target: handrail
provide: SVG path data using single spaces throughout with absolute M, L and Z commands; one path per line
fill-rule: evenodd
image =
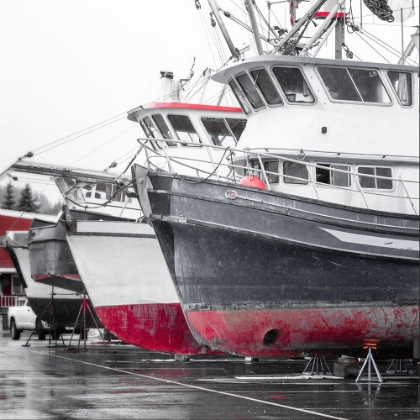
M 418 214 L 413 200 L 419 200 L 419 197 L 411 196 L 406 184 L 419 184 L 418 180 L 398 178 L 360 173 L 353 171 L 351 162 L 348 163 L 349 170 L 330 167 L 334 165 L 346 165 L 346 163 L 333 163 L 329 166 L 269 153 L 262 153 L 254 149 L 247 149 L 229 148 L 232 162 L 225 158 L 227 148 L 222 146 L 202 144 L 206 149 L 209 160 L 190 156 L 168 155 L 169 150 L 179 152 L 180 148 L 166 150 L 165 146 L 158 152 L 152 148 L 148 147 L 146 143 L 152 139 L 138 140 L 140 144 L 144 144 L 146 151 L 146 161 L 157 169 L 163 169 L 151 162 L 156 158 L 164 158 L 167 162 L 169 172 L 176 172 L 173 165 L 179 165 L 187 169 L 195 170 L 198 178 L 201 174 L 208 178 L 214 177 L 227 182 L 237 183 L 241 171 L 244 175 L 249 168 L 240 164 L 241 160 L 257 159 L 260 168 L 252 168 L 253 172 L 258 174 L 265 182 L 268 191 L 272 189 L 269 180 L 269 176 L 274 175 L 284 180 L 284 178 L 303 181 L 303 178 L 278 172 L 269 171 L 264 168 L 264 160 L 273 159 L 277 161 L 297 163 L 306 167 L 308 176 L 305 180 L 312 185 L 316 198 L 320 199 L 318 188 L 322 187 L 323 192 L 327 188 L 339 189 L 359 193 L 366 208 L 370 208 L 366 195 L 370 195 L 409 201 L 413 214 Z M 310 168 L 321 168 L 327 170 L 331 173 L 340 173 L 348 175 L 354 181 L 348 186 L 342 186 L 319 182 L 313 178 L 313 174 Z M 401 184 L 404 191 L 404 196 L 395 194 L 395 187 L 388 193 L 374 189 L 362 188 L 360 182 L 360 177 L 386 180 Z M 220 152 L 224 152 L 220 162 L 216 163 L 210 149 Z M 211 164 L 211 170 L 206 169 L 203 164 Z M 183 142 L 170 139 L 174 144 Z M 165 142 L 167 140 L 153 139 L 153 141 L 160 141 Z M 236 155 L 236 162 L 233 162 L 233 155 Z M 301 150 L 296 153 L 307 153 Z M 194 162 L 194 165 L 187 162 Z M 147 154 L 147 150 L 152 153 Z M 224 169 L 225 173 L 220 172 Z M 372 156 L 364 156 L 372 158 Z

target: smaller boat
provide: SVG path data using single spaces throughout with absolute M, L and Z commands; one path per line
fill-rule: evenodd
M 37 317 L 50 324 L 52 313 L 48 305 L 54 302 L 55 320 L 57 331 L 59 326 L 60 332 L 71 332 L 74 328 L 83 299 L 81 295 L 59 287 L 53 287 L 40 283 L 35 282 L 31 276 L 28 241 L 29 235 L 29 231 L 9 231 L 7 235 L 2 238 L 2 245 L 6 250 L 14 264 L 23 286 L 25 293 L 32 308 Z M 96 326 L 93 320 L 89 316 L 85 325 L 89 328 L 95 328 Z M 100 320 L 96 319 L 97 325 L 101 327 Z M 93 309 L 90 302 L 88 301 L 89 308 Z M 38 222 L 33 223 L 39 225 L 42 223 Z
M 200 345 L 191 334 L 184 317 L 180 303 L 153 229 L 148 224 L 119 221 L 77 221 L 72 227 L 72 231 L 67 233 L 67 240 L 79 271 L 88 291 L 96 312 L 106 329 L 125 342 L 151 350 L 185 355 L 213 353 L 208 347 Z

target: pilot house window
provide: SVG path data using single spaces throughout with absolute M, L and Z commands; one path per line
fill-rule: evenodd
M 234 80 L 230 80 L 229 82 L 229 86 L 230 86 L 242 109 L 245 114 L 248 115 L 252 112 L 243 93 L 240 89 L 238 85 Z
M 229 128 L 223 118 L 212 118 L 208 117 L 206 118 L 202 117 L 201 120 L 213 143 L 218 146 L 235 147 L 238 140 L 235 138 L 233 130 L 231 131 L 230 125 L 235 126 L 241 121 L 247 121 L 245 120 L 240 120 L 230 119 Z M 241 131 L 239 135 L 243 132 Z M 239 125 L 242 126 L 242 124 Z
M 412 81 L 411 74 L 402 72 L 390 71 L 387 73 L 393 89 L 397 96 L 403 106 L 412 106 Z
M 237 74 L 236 78 L 243 91 L 254 109 L 258 110 L 266 107 L 259 93 L 255 87 L 253 82 L 246 72 L 242 74 L 238 75 Z
M 247 121 L 246 119 L 226 118 L 226 121 L 230 129 L 234 135 L 236 139 L 238 142 L 246 126 Z
M 168 115 L 168 119 L 170 122 L 180 141 L 184 142 L 186 143 L 181 143 L 185 146 L 200 146 L 200 139 L 190 120 L 188 116 L 182 115 Z
M 158 128 L 159 131 L 163 139 L 172 139 L 172 136 L 170 131 L 164 119 L 161 114 L 157 114 L 152 116 L 152 118 Z M 176 146 L 177 144 L 173 142 L 167 141 L 168 146 Z M 157 141 L 157 143 L 160 147 L 159 143 Z
M 278 105 L 283 103 L 283 102 L 271 78 L 268 73 L 265 69 L 259 69 L 251 71 L 251 75 L 253 78 L 255 83 L 258 87 L 262 93 L 266 101 L 270 105 Z
M 318 71 L 331 99 L 338 100 L 358 102 L 381 103 L 390 103 L 391 101 L 384 87 L 377 71 L 369 69 L 341 68 L 318 67 Z
M 304 77 L 300 69 L 296 68 L 292 68 L 274 67 L 273 72 L 286 96 L 288 102 L 295 103 L 314 103 L 314 98 Z

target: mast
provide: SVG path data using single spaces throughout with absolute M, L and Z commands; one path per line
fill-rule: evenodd
M 309 19 L 311 19 L 313 15 L 327 0 L 318 0 L 305 14 L 296 24 L 289 32 L 280 42 L 277 46 L 276 45 L 275 51 L 279 51 L 299 30 L 308 20 Z
M 214 16 L 218 24 L 227 44 L 233 57 L 238 58 L 239 58 L 240 55 L 238 49 L 234 47 L 234 45 L 221 18 L 219 14 L 220 9 L 217 3 L 217 0 L 208 0 L 208 2 L 212 10 Z
M 263 50 L 259 32 L 255 16 L 255 12 L 253 2 L 253 0 L 246 0 L 245 4 L 247 6 L 252 28 L 253 29 L 254 37 L 258 53 L 258 55 L 263 55 Z
M 306 44 L 301 53 L 302 54 L 306 53 L 325 32 L 329 33 L 328 32 L 328 27 L 333 19 L 337 19 L 335 16 L 337 12 L 345 2 L 345 0 L 338 0 L 334 7 L 331 10 L 328 15 L 322 23 L 317 29 L 313 35 L 310 39 Z M 335 59 L 342 59 L 342 45 L 344 41 L 344 30 L 343 23 L 337 20 L 335 36 Z
M 336 22 L 335 29 L 335 59 L 342 59 L 342 53 L 344 41 L 345 33 L 344 22 L 344 18 L 339 17 L 335 17 Z

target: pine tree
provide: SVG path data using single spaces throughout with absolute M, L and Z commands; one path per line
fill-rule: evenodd
M 21 192 L 21 196 L 19 200 L 19 202 L 16 209 L 19 211 L 36 213 L 39 209 L 39 205 L 36 204 L 34 198 L 33 200 L 32 190 L 29 184 L 27 183 L 25 187 Z
M 13 195 L 13 187 L 11 182 L 9 182 L 6 187 L 6 191 L 3 203 L 3 208 L 8 210 L 12 210 L 15 208 L 16 202 Z

